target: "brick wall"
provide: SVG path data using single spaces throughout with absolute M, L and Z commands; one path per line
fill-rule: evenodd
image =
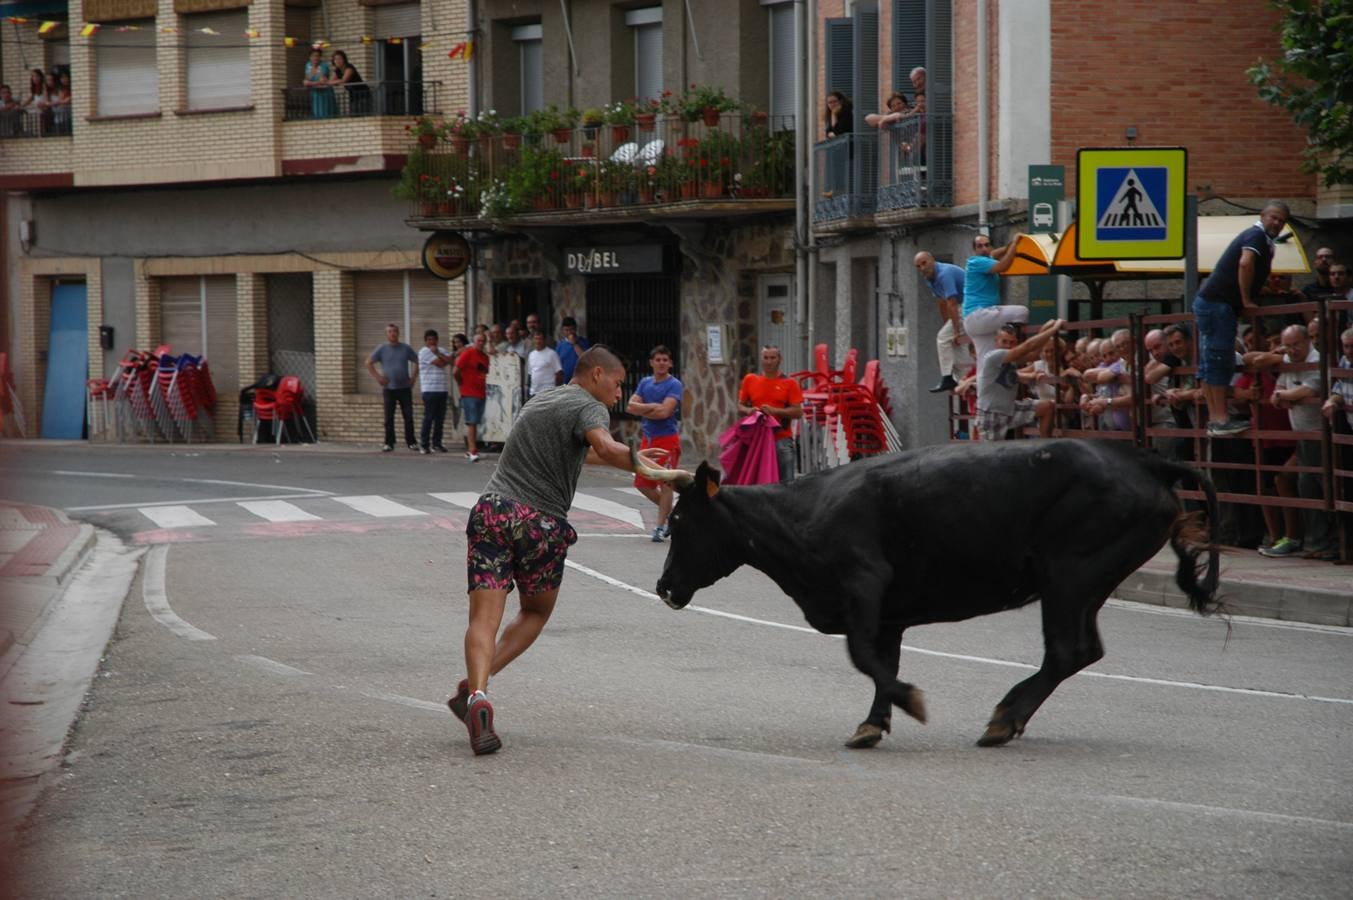
M 1305 139 L 1285 113 L 1261 101 L 1243 71 L 1261 57 L 1278 57 L 1277 12 L 1265 0 L 1194 0 L 1188 3 L 1150 3 L 1140 0 L 1105 5 L 1052 0 L 1052 163 L 1067 165 L 1067 195 L 1074 194 L 1075 152 L 1079 146 L 1124 146 L 1124 129 L 1131 124 L 1138 128 L 1137 145 L 1188 146 L 1190 187 L 1210 184 L 1213 191 L 1228 197 L 1312 198 L 1315 192 L 1314 177 L 1300 172 L 1298 162 Z

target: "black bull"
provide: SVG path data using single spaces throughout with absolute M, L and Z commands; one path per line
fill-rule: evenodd
M 787 484 L 719 488 L 718 473 L 702 463 L 696 473 L 674 473 L 680 496 L 670 519 L 671 544 L 656 591 L 671 608 L 682 609 L 695 593 L 747 563 L 765 573 L 800 606 L 810 626 L 826 634 L 845 634 L 852 663 L 876 684 L 872 708 L 847 745 L 873 747 L 890 728 L 893 704 L 924 723 L 925 709 L 920 690 L 897 679 L 902 633 L 912 625 L 965 619 L 1041 601 L 1045 652 L 1040 670 L 1012 688 L 997 706 L 979 745 L 1001 745 L 1021 734 L 1033 714 L 1060 682 L 1104 656 L 1095 618 L 1111 592 L 1169 541 L 1179 558 L 1176 580 L 1195 612 L 1206 615 L 1217 610 L 1218 546 L 1194 516 L 1184 515 L 1171 486 L 1190 481 L 1206 492 L 1208 522 L 1217 522 L 1214 486 L 1195 470 L 1113 442 L 1045 440 L 951 445 L 861 461 Z

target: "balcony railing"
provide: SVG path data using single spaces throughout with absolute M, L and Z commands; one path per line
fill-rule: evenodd
M 375 116 L 413 116 L 439 112 L 439 90 L 442 83 L 433 81 L 383 81 L 371 83 L 357 83 L 325 88 L 290 87 L 284 89 L 284 121 L 293 121 Z
M 0 138 L 32 138 L 66 136 L 71 136 L 71 128 L 70 107 L 43 110 L 23 109 L 0 111 Z
M 883 130 L 857 132 L 815 144 L 814 157 L 819 195 L 814 202 L 814 222 L 835 222 L 909 209 L 952 206 L 953 200 L 953 116 L 929 114 L 908 119 Z
M 493 219 L 563 210 L 657 207 L 686 202 L 722 202 L 793 199 L 795 191 L 794 134 L 792 120 L 771 122 L 763 114 L 723 114 L 712 124 L 666 119 L 617 126 L 605 125 L 533 135 L 497 135 L 470 140 L 450 138 L 411 157 L 404 184 L 413 197 L 413 216 Z

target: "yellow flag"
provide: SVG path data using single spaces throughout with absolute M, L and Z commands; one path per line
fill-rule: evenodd
M 86 23 L 82 28 L 80 33 L 82 37 L 88 37 L 94 35 L 99 30 L 100 25 L 96 23 Z
M 402 38 L 391 38 L 387 40 L 390 45 L 397 45 L 402 44 Z
M 369 45 L 374 42 L 374 38 L 369 35 L 363 35 L 360 40 L 363 45 Z
M 38 28 L 38 34 L 43 35 L 47 34 L 55 30 L 59 27 L 60 23 L 56 21 L 43 21 Z M 25 20 L 16 20 L 12 19 L 11 21 L 17 21 L 21 22 Z
M 295 48 L 298 39 L 288 36 L 283 38 L 283 42 L 285 47 L 290 48 Z
M 261 36 L 261 32 L 256 29 L 247 29 L 244 33 L 246 37 L 253 39 L 259 38 Z

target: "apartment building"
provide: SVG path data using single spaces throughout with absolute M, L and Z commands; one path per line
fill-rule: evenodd
M 456 0 L 33 0 L 5 20 L 0 62 L 4 80 L 22 100 L 32 68 L 69 72 L 71 103 L 60 115 L 25 109 L 0 127 L 0 211 L 3 221 L 5 340 L 30 436 L 79 436 L 81 423 L 68 417 L 74 395 L 83 396 L 86 379 L 111 376 L 128 348 L 206 355 L 219 396 L 214 422 L 218 436 L 235 439 L 239 390 L 265 373 L 298 375 L 313 401 L 321 438 L 379 441 L 380 389 L 365 371 L 365 359 L 392 320 L 415 346 L 428 326 L 447 334 L 465 329 L 463 283 L 438 280 L 421 267 L 421 237 L 405 225 L 406 204 L 392 195 L 411 142 L 405 128 L 415 116 L 465 106 L 466 64 L 450 53 L 466 39 L 465 4 Z M 317 45 L 326 64 L 341 49 L 360 74 L 349 86 L 308 88 L 302 83 L 309 50 Z M 49 410 L 67 410 L 60 424 Z
M 1075 199 L 1076 152 L 1080 147 L 1181 146 L 1188 150 L 1188 190 L 1200 198 L 1199 214 L 1237 214 L 1275 196 L 1291 204 L 1305 241 L 1322 240 L 1353 212 L 1353 192 L 1322 187 L 1300 167 L 1304 136 L 1283 112 L 1260 101 L 1244 70 L 1262 57 L 1279 57 L 1276 10 L 1262 0 L 1199 0 L 1187 4 L 1091 3 L 1080 0 L 852 0 L 819 0 L 816 5 L 817 96 L 839 90 L 855 102 L 855 133 L 827 141 L 820 121 L 814 136 L 812 339 L 879 357 L 895 396 L 896 424 L 908 446 L 946 440 L 946 397 L 926 391 L 939 379 L 933 341 L 940 323 L 929 290 L 912 265 L 915 252 L 928 249 L 940 260 L 963 264 L 978 228 L 990 229 L 997 245 L 1031 226 L 1028 183 L 1030 165 L 1064 166 L 1066 199 Z M 914 67 L 926 68 L 926 115 L 883 130 L 862 124 L 897 89 L 915 101 L 910 75 Z M 1180 305 L 1183 283 L 1133 280 L 1096 284 L 1095 303 L 1148 298 Z M 1069 285 L 1071 316 L 1092 319 L 1089 287 L 1080 282 Z M 1006 303 L 1029 303 L 1028 278 L 1008 278 Z M 896 342 L 889 355 L 889 328 Z
M 626 392 L 646 373 L 649 349 L 660 342 L 672 349 L 689 398 L 683 410 L 683 438 L 699 457 L 717 457 L 719 434 L 737 419 L 736 395 L 743 374 L 754 370 L 760 345 L 781 346 L 787 372 L 807 367 L 807 331 L 796 273 L 795 202 L 799 179 L 796 147 L 803 18 L 796 29 L 796 3 L 765 0 L 654 0 L 650 3 L 574 0 L 562 5 L 552 0 L 477 0 L 477 108 L 499 123 L 471 141 L 457 139 L 453 121 L 447 138 L 417 158 L 418 171 L 454 191 L 454 203 L 412 202 L 409 221 L 420 230 L 462 232 L 475 248 L 473 315 L 479 322 L 521 320 L 535 312 L 546 330 L 556 335 L 562 317 L 573 316 L 588 339 L 614 347 L 627 363 Z M 698 88 L 724 95 L 718 107 L 675 109 Z M 616 408 L 617 427 L 628 427 L 622 408 Z

